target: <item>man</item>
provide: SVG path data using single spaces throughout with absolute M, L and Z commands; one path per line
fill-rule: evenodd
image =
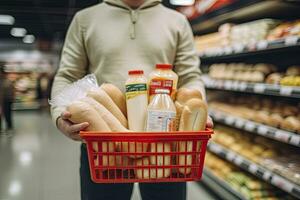
M 66 37 L 61 59 L 60 67 L 55 78 L 52 93 L 52 97 L 67 85 L 81 78 L 88 73 L 94 73 L 98 80 L 99 84 L 106 82 L 113 83 L 124 91 L 124 84 L 127 77 L 128 70 L 133 69 L 140 69 L 144 70 L 146 75 L 154 70 L 155 64 L 160 63 L 169 63 L 174 65 L 174 71 L 178 74 L 179 78 L 178 86 L 199 89 L 205 97 L 205 92 L 200 78 L 199 61 L 194 46 L 193 39 L 193 35 L 189 24 L 185 17 L 177 12 L 166 8 L 160 4 L 161 0 L 104 0 L 104 3 L 82 10 L 76 14 L 70 26 Z M 85 145 L 81 146 L 81 166 L 80 170 L 81 184 L 81 198 L 84 200 L 123 200 L 130 199 L 133 184 L 94 184 L 90 179 L 86 149 Z M 186 183 L 162 183 L 160 184 L 140 184 L 139 186 L 143 200 L 158 200 L 163 199 L 182 200 L 186 199 Z M 87 127 L 89 123 L 73 124 L 68 121 L 70 114 L 57 107 L 52 107 L 52 118 L 60 131 L 73 140 L 80 140 L 78 133 Z

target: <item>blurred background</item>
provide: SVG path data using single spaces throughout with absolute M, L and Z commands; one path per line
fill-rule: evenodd
M 195 43 L 201 62 L 204 82 L 208 92 L 208 101 L 211 115 L 215 122 L 216 132 L 209 146 L 203 178 L 199 183 L 189 183 L 188 192 L 188 200 L 205 199 L 300 199 L 300 162 L 299 158 L 300 140 L 300 55 L 300 1 L 293 0 L 162 0 L 164 5 L 186 15 L 190 22 L 195 36 Z M 75 13 L 79 10 L 103 2 L 98 0 L 0 0 L 0 68 L 4 73 L 0 77 L 0 86 L 6 85 L 6 93 L 12 106 L 12 125 L 8 122 L 3 110 L 1 117 L 0 148 L 0 200 L 79 199 L 79 144 L 71 141 L 58 132 L 50 120 L 48 101 L 50 95 L 53 78 L 57 69 L 66 31 Z M 140 199 L 136 189 L 133 199 Z

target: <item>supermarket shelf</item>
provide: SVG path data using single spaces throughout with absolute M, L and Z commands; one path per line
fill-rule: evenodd
M 223 90 L 228 91 L 242 92 L 259 94 L 275 96 L 279 96 L 293 98 L 300 98 L 300 87 L 290 86 L 285 86 L 268 84 L 260 83 L 251 83 L 238 81 L 224 80 L 218 80 L 210 78 L 208 75 L 203 75 L 202 78 L 206 88 L 211 89 Z
M 194 33 L 199 34 L 203 34 L 211 32 L 217 31 L 219 26 L 224 23 L 237 23 L 264 18 L 288 18 L 295 18 L 300 8 L 299 4 L 296 2 L 281 0 L 264 1 L 258 0 L 249 0 L 245 1 L 239 0 L 221 8 L 211 12 L 203 15 L 195 19 L 191 20 L 191 23 Z
M 299 51 L 300 49 L 300 37 L 298 36 L 290 36 L 285 38 L 272 41 L 263 40 L 256 43 L 247 45 L 239 44 L 231 46 L 222 47 L 208 51 L 203 53 L 199 53 L 199 57 L 200 56 L 202 61 L 205 62 L 217 61 L 221 61 L 229 59 L 241 57 L 258 55 L 263 54 L 279 52 L 294 51 Z
M 297 134 L 287 131 L 268 126 L 248 120 L 230 115 L 223 112 L 218 111 L 211 109 L 209 111 L 210 116 L 212 117 L 214 121 L 221 123 L 240 129 L 253 133 L 276 140 L 280 142 L 286 143 L 297 147 L 300 147 L 300 134 Z
M 300 186 L 277 174 L 261 166 L 250 161 L 244 157 L 220 145 L 213 142 L 209 142 L 208 150 L 217 155 L 223 158 L 237 166 L 245 170 L 263 180 L 277 187 L 286 192 L 287 192 L 297 198 L 300 198 Z
M 232 188 L 228 183 L 221 179 L 215 176 L 209 169 L 205 168 L 204 167 L 202 179 L 201 181 L 211 189 L 219 196 L 223 198 L 221 199 L 228 200 L 245 200 L 247 199 L 243 196 L 237 191 Z

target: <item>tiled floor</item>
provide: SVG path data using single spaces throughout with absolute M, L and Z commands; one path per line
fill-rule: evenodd
M 52 124 L 48 113 L 36 112 L 18 112 L 14 114 L 15 127 L 15 131 L 12 137 L 0 136 L 0 200 L 80 200 L 79 193 L 80 189 L 79 184 L 79 144 L 68 139 L 58 132 Z M 212 200 L 216 199 L 208 193 L 196 183 L 188 183 L 188 200 Z M 132 200 L 141 200 L 136 186 L 133 195 Z

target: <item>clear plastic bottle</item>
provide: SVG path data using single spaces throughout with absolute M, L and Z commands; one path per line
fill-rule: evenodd
M 149 98 L 151 103 L 153 97 L 155 94 L 155 90 L 158 89 L 165 89 L 169 90 L 169 94 L 173 100 L 175 100 L 177 87 L 178 77 L 178 75 L 174 72 L 172 70 L 173 66 L 169 64 L 158 64 L 157 63 L 156 68 L 153 72 L 150 73 L 149 78 Z
M 148 100 L 147 80 L 145 76 L 144 75 L 144 71 L 142 70 L 132 70 L 128 72 L 129 76 L 129 77 L 125 84 L 126 86 L 126 97 L 127 113 L 128 119 L 129 129 L 133 131 L 144 131 L 145 129 L 145 123 L 147 114 Z
M 176 108 L 173 102 L 173 101 L 169 95 L 169 90 L 167 89 L 156 89 L 155 91 L 155 95 L 150 103 L 148 107 L 146 131 L 149 132 L 161 132 L 176 131 Z

